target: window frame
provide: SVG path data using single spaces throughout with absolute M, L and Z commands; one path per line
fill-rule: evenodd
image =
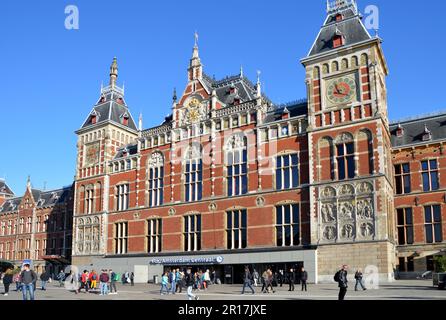
M 301 229 L 300 231 L 301 223 L 301 209 L 299 203 L 292 203 L 290 204 L 276 205 L 275 210 L 275 220 L 276 242 L 276 247 L 296 247 L 301 245 Z M 286 236 L 287 232 L 287 228 L 289 228 L 289 242 Z M 287 212 L 286 208 L 288 208 L 289 217 L 287 217 Z M 297 245 L 295 242 L 295 238 L 297 235 Z M 295 230 L 297 227 L 297 234 L 295 234 Z M 297 223 L 295 220 L 297 214 Z M 279 213 L 280 215 L 280 221 L 279 218 Z
M 239 209 L 235 210 L 231 210 L 226 212 L 226 246 L 228 250 L 237 250 L 246 249 L 248 246 L 248 215 L 246 209 Z

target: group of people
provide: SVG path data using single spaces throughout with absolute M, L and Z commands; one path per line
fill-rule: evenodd
M 165 272 L 162 276 L 161 280 L 161 284 L 160 295 L 169 294 L 181 293 L 183 287 L 187 287 L 185 276 L 190 269 L 181 272 L 179 268 L 177 269 L 170 269 Z M 215 283 L 216 277 L 214 271 L 211 275 L 210 269 L 203 272 L 203 269 L 198 271 L 190 274 L 191 279 L 190 279 L 192 291 L 196 291 L 207 290 L 210 285 Z
M 348 286 L 348 267 L 347 265 L 343 265 L 341 269 L 336 273 L 334 277 L 334 281 L 337 282 L 340 290 L 339 291 L 338 300 L 342 301 L 343 300 L 344 300 L 347 292 Z M 363 274 L 361 270 L 360 269 L 355 272 L 355 276 L 354 277 L 356 281 L 355 287 L 355 291 L 357 291 L 360 286 L 363 290 L 367 290 L 363 282 Z
M 295 270 L 291 268 L 285 277 L 283 271 L 279 271 L 280 277 L 275 276 L 271 268 L 269 268 L 263 272 L 261 279 L 258 272 L 254 269 L 251 274 L 249 267 L 245 267 L 245 270 L 243 276 L 243 285 L 242 294 L 244 294 L 247 287 L 251 289 L 253 295 L 255 292 L 253 284 L 256 288 L 260 281 L 262 281 L 262 286 L 261 293 L 275 293 L 273 282 L 277 281 L 282 288 L 283 283 L 288 282 L 289 286 L 289 291 L 295 291 L 296 275 Z M 307 291 L 308 274 L 303 267 L 299 275 L 299 279 L 302 286 L 302 291 Z
M 38 278 L 37 274 L 31 269 L 29 264 L 24 264 L 22 268 L 18 270 L 13 270 L 12 268 L 8 268 L 2 276 L 3 284 L 5 289 L 4 296 L 8 296 L 10 287 L 15 281 L 16 287 L 16 291 L 19 292 L 21 291 L 23 296 L 23 300 L 35 300 L 35 292 L 37 284 Z M 46 290 L 46 282 L 48 282 L 50 278 L 50 274 L 45 271 L 40 277 L 42 284 L 42 290 Z
M 116 284 L 118 282 L 122 282 L 123 285 L 130 284 L 134 287 L 134 273 L 125 272 L 121 275 L 115 272 L 111 269 L 102 269 L 99 273 L 94 270 L 91 271 L 85 270 L 76 279 L 76 275 L 71 274 L 71 282 L 74 286 L 74 290 L 76 294 L 80 293 L 84 289 L 86 294 L 90 291 L 96 291 L 98 288 L 101 295 L 118 294 Z M 78 281 L 79 285 L 77 285 L 76 280 Z

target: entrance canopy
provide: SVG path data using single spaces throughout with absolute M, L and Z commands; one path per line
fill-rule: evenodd
M 46 255 L 48 256 L 43 256 L 42 259 L 50 263 L 56 264 L 60 264 L 65 265 L 70 264 L 70 263 L 65 257 L 56 255 Z

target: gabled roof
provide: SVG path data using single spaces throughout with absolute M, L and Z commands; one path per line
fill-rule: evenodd
M 340 48 L 353 45 L 364 41 L 371 40 L 372 38 L 361 21 L 363 19 L 352 8 L 340 12 L 336 12 L 329 15 L 321 29 L 308 55 L 309 57 L 332 50 L 333 48 L 333 44 L 332 40 L 334 35 L 340 32 L 344 38 L 344 45 Z M 340 21 L 336 21 L 336 15 L 342 14 L 344 19 Z
M 14 194 L 10 187 L 7 185 L 5 180 L 1 179 L 0 180 L 0 194 L 8 196 L 14 196 Z
M 64 203 L 69 197 L 72 191 L 72 187 L 67 187 L 58 190 L 44 191 L 33 189 L 31 191 L 38 209 L 39 208 L 49 207 Z M 15 197 L 17 198 L 8 199 L 0 208 L 0 214 L 3 213 L 12 212 L 18 210 L 19 206 L 22 201 L 23 197 Z
M 446 139 L 446 112 L 444 112 L 436 115 L 426 116 L 411 120 L 401 121 L 390 124 L 391 139 L 392 147 L 395 148 L 407 146 L 416 144 L 432 142 L 444 140 Z M 431 140 L 423 140 L 423 137 L 426 133 L 426 129 L 431 133 Z M 399 137 L 397 133 L 399 125 L 402 130 L 402 135 Z

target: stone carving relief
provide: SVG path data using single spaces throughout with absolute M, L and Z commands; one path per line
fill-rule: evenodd
M 339 190 L 340 197 L 341 196 L 353 196 L 355 194 L 355 190 L 353 186 L 348 184 L 344 185 L 342 185 Z
M 245 145 L 244 136 L 239 134 L 235 134 L 237 135 L 233 135 L 228 141 L 226 145 L 227 152 L 228 151 L 229 151 L 241 149 L 245 147 Z
M 372 223 L 362 223 L 361 226 L 360 230 L 361 234 L 362 237 L 367 238 L 372 237 L 374 234 L 374 227 Z
M 257 207 L 263 207 L 265 204 L 265 199 L 263 197 L 259 197 L 256 199 L 256 203 Z
M 336 190 L 334 188 L 330 187 L 327 187 L 323 189 L 321 193 L 321 198 L 332 198 L 336 197 Z
M 158 152 L 154 152 L 148 162 L 149 167 L 154 168 L 158 167 L 162 167 L 164 164 L 164 160 L 162 154 Z
M 173 208 L 170 208 L 168 211 L 168 215 L 171 216 L 175 216 L 176 212 L 177 211 Z
M 336 227 L 332 226 L 326 226 L 323 233 L 323 237 L 325 240 L 332 241 L 336 239 Z
M 75 247 L 78 254 L 84 254 L 99 253 L 100 245 L 100 239 L 101 235 L 100 230 L 100 217 L 93 217 L 95 218 L 79 219 L 78 222 L 76 245 Z
M 323 203 L 321 209 L 323 223 L 331 223 L 336 221 L 336 208 L 334 204 L 328 203 Z
M 354 226 L 351 224 L 346 224 L 348 225 L 344 225 L 342 228 L 341 236 L 346 239 L 352 239 L 354 236 Z
M 209 211 L 213 212 L 217 211 L 217 204 L 213 202 L 209 204 Z
M 339 210 L 340 218 L 343 219 L 350 220 L 354 219 L 354 206 L 352 203 L 348 202 L 343 202 L 339 204 Z
M 373 219 L 374 217 L 374 210 L 372 204 L 372 200 L 368 199 L 364 199 L 366 200 L 358 200 L 357 203 L 357 215 L 359 219 Z
M 372 184 L 371 184 L 367 182 L 363 182 L 358 185 L 357 190 L 358 193 L 371 193 L 373 192 L 373 188 Z

